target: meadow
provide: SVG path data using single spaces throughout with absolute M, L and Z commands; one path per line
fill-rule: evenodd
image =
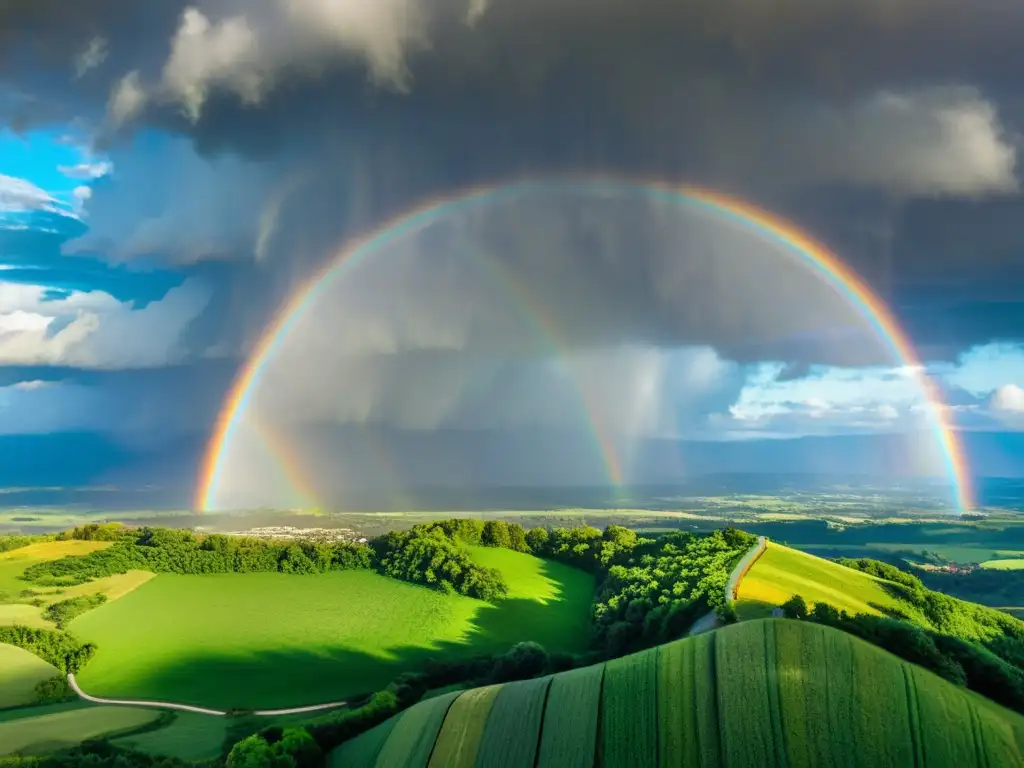
M 461 766 L 568 768 L 700 765 L 739 767 L 764 766 L 866 768 L 1024 766 L 1024 719 L 860 640 L 830 628 L 786 620 L 756 620 L 668 644 L 602 664 L 531 680 L 449 694 L 416 705 L 334 750 L 329 763 L 335 768 Z
M 60 674 L 56 668 L 29 652 L 17 647 L 0 643 L 0 709 L 26 705 L 36 701 L 35 685 Z
M 161 574 L 120 599 L 93 610 L 71 622 L 70 632 L 99 647 L 96 656 L 77 677 L 84 690 L 96 696 L 161 700 L 219 708 L 279 708 L 337 701 L 382 688 L 401 671 L 413 669 L 429 658 L 454 658 L 478 652 L 503 652 L 518 641 L 540 639 L 549 651 L 577 651 L 585 649 L 587 620 L 593 588 L 592 576 L 581 571 L 516 552 L 478 553 L 506 574 L 512 594 L 498 605 L 405 583 L 364 570 L 336 571 L 299 577 L 277 573 L 185 575 Z
M 32 627 L 53 629 L 54 624 L 43 616 L 46 606 L 58 601 L 80 596 L 100 594 L 106 595 L 108 600 L 116 600 L 152 578 L 152 573 L 137 571 L 97 579 L 85 584 L 57 589 L 30 584 L 18 578 L 26 568 L 37 563 L 54 560 L 67 556 L 80 556 L 111 546 L 108 542 L 71 540 L 41 542 L 0 554 L 0 617 L 0 626 L 19 624 Z M 18 595 L 25 590 L 32 590 L 42 605 L 31 605 Z
M 75 703 L 33 708 L 29 710 L 12 710 L 7 718 L 0 712 L 0 756 L 19 753 L 35 755 L 45 755 L 80 743 L 88 739 L 113 736 L 155 726 L 165 716 L 159 710 L 128 707 L 101 706 Z
M 876 605 L 896 609 L 900 607 L 900 602 L 888 592 L 882 580 L 800 551 L 769 542 L 767 550 L 742 580 L 738 591 L 736 609 L 742 619 L 764 617 L 771 614 L 772 609 L 799 593 L 808 603 L 825 602 L 852 614 L 861 613 L 881 614 Z

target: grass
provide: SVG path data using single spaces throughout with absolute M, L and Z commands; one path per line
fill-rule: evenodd
M 492 685 L 470 691 L 456 699 L 449 709 L 433 750 L 429 764 L 429 768 L 473 768 L 486 723 L 495 699 L 502 687 L 501 685 Z
M 26 568 L 35 563 L 58 559 L 65 556 L 80 556 L 110 546 L 110 542 L 101 542 L 72 540 L 43 542 L 0 554 L 0 592 L 15 597 L 23 590 L 32 590 L 40 593 L 45 605 L 40 607 L 24 604 L 0 604 L 0 626 L 19 624 L 39 628 L 54 628 L 54 624 L 43 617 L 45 606 L 59 600 L 85 595 L 106 594 L 108 600 L 116 600 L 152 578 L 154 574 L 138 571 L 103 578 L 81 585 L 59 588 L 37 586 L 19 579 Z
M 605 669 L 601 720 L 603 764 L 609 768 L 627 768 L 631 766 L 657 764 L 658 738 L 657 706 L 658 652 L 656 648 L 607 662 Z
M 473 559 L 482 566 L 499 569 L 509 586 L 508 600 L 503 608 L 510 623 L 516 623 L 520 620 L 529 621 L 539 605 L 550 608 L 544 620 L 531 628 L 530 638 L 548 649 L 582 651 L 586 649 L 590 631 L 589 620 L 592 600 L 596 585 L 592 575 L 571 566 L 502 548 L 482 547 L 469 547 Z
M 398 721 L 382 746 L 376 762 L 377 768 L 426 768 L 429 758 L 450 706 L 459 693 L 451 693 L 422 703 L 397 715 Z
M 1003 560 L 990 560 L 980 563 L 980 567 L 989 569 L 1004 570 L 1019 570 L 1024 569 L 1024 559 L 1005 559 Z
M 596 747 L 597 727 L 605 665 L 601 664 L 570 671 L 553 677 L 550 685 L 537 760 L 537 768 L 587 768 L 592 765 Z
M 174 719 L 167 725 L 158 729 L 122 737 L 114 740 L 114 744 L 120 747 L 131 749 L 155 756 L 170 756 L 185 760 L 202 760 L 214 758 L 221 754 L 229 723 L 227 718 L 204 715 L 197 713 L 182 711 L 173 712 Z
M 0 644 L 0 709 L 27 705 L 36 702 L 35 685 L 60 674 L 56 668 L 34 655 L 20 648 L 5 644 Z
M 121 599 L 88 612 L 70 623 L 70 632 L 98 646 L 97 655 L 77 677 L 85 691 L 98 696 L 163 700 L 221 708 L 275 708 L 335 701 L 383 688 L 392 678 L 430 658 L 462 657 L 477 652 L 503 652 L 516 642 L 540 638 L 549 651 L 578 651 L 587 644 L 586 621 L 592 590 L 591 576 L 571 568 L 513 552 L 496 559 L 507 569 L 513 595 L 497 606 L 457 595 L 449 595 L 360 570 L 301 576 L 272 573 L 192 575 L 160 574 Z
M 680 765 L 739 768 L 831 766 L 837 768 L 995 768 L 1024 768 L 1024 718 L 852 636 L 812 623 L 781 620 L 745 622 L 593 667 L 502 687 L 490 710 L 475 765 L 564 766 L 573 768 L 650 765 L 671 768 Z M 430 741 L 440 764 L 469 765 L 467 760 L 445 762 L 451 734 L 477 727 L 480 715 L 470 698 L 464 708 L 456 698 L 440 729 L 434 701 L 421 702 L 377 729 L 354 739 L 332 754 L 332 766 L 423 765 L 415 760 L 402 763 L 394 760 L 425 752 Z M 538 713 L 550 680 L 536 760 Z M 379 761 L 346 761 L 343 757 L 380 751 Z M 473 690 L 455 696 L 474 697 Z
M 809 603 L 826 602 L 852 613 L 882 613 L 871 604 L 897 609 L 900 604 L 884 587 L 884 582 L 874 577 L 800 551 L 769 542 L 766 551 L 742 580 L 738 592 L 737 611 L 742 619 L 761 618 L 770 615 L 773 608 L 780 605 L 797 593 Z
M 960 564 L 976 563 L 1003 558 L 1017 558 L 1024 555 L 1020 550 L 1002 550 L 996 547 L 949 545 L 921 541 L 912 544 L 898 543 L 868 543 L 866 548 L 891 552 L 903 552 L 908 551 L 916 553 L 926 550 L 937 553 L 941 557 L 949 561 Z
M 532 768 L 536 757 L 551 675 L 538 679 L 513 682 L 504 685 L 496 696 L 482 734 L 475 764 L 489 768 Z
M 78 744 L 85 740 L 103 737 L 134 730 L 153 723 L 163 715 L 159 710 L 126 707 L 89 706 L 66 709 L 0 722 L 0 755 L 22 754 L 31 755 L 46 755 Z

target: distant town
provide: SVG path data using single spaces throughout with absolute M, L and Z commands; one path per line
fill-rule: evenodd
M 301 528 L 290 526 L 269 526 L 252 528 L 242 531 L 234 531 L 226 532 L 226 535 L 244 536 L 265 539 L 276 539 L 322 541 L 332 542 L 339 541 L 346 541 L 362 543 L 367 542 L 367 538 L 348 528 Z

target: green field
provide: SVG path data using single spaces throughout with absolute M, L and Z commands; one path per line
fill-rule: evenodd
M 41 606 L 0 601 L 0 626 L 19 624 L 40 628 L 54 628 L 53 624 L 42 616 L 46 604 L 78 596 L 104 593 L 110 600 L 116 600 L 152 578 L 153 574 L 147 572 L 135 571 L 94 580 L 85 584 L 62 588 L 42 587 L 25 582 L 18 578 L 30 565 L 67 556 L 80 556 L 109 546 L 109 542 L 102 542 L 71 540 L 38 543 L 0 554 L 0 594 L 8 595 L 8 600 L 17 599 L 20 592 L 30 589 L 38 594 L 45 604 Z
M 58 670 L 38 657 L 18 647 L 0 643 L 0 709 L 25 705 L 36 702 L 35 687 L 38 683 L 60 674 Z
M 808 623 L 783 620 L 750 621 L 589 668 L 492 688 L 484 697 L 473 691 L 418 704 L 332 752 L 330 763 L 334 768 L 366 768 L 389 765 L 425 768 L 431 748 L 441 749 L 451 765 L 568 768 L 702 765 L 735 768 L 836 766 L 840 768 L 1023 767 L 1024 719 L 843 632 Z
M 179 711 L 171 713 L 174 719 L 167 725 L 161 728 L 123 737 L 113 740 L 115 745 L 157 756 L 171 756 L 186 760 L 202 760 L 217 757 L 222 751 L 229 723 L 228 718 L 211 716 L 189 712 Z
M 10 719 L 0 718 L 0 756 L 13 754 L 46 755 L 65 748 L 77 745 L 83 741 L 132 731 L 156 722 L 163 715 L 159 710 L 127 707 L 87 705 L 77 702 L 71 705 L 60 705 L 16 712 L 18 716 Z
M 981 563 L 991 560 L 1009 559 L 1021 557 L 1024 553 L 1018 550 L 1007 550 L 996 547 L 974 546 L 969 545 L 961 546 L 920 541 L 916 543 L 872 543 L 865 545 L 866 549 L 882 550 L 888 552 L 912 552 L 919 553 L 923 550 L 934 552 L 944 559 L 958 564 Z
M 884 582 L 874 577 L 800 551 L 769 542 L 767 550 L 742 580 L 738 591 L 737 610 L 742 619 L 770 616 L 771 610 L 798 593 L 809 603 L 825 602 L 851 613 L 882 613 L 871 604 L 895 608 L 901 605 L 887 590 Z
M 1024 559 L 1001 559 L 997 560 L 991 560 L 980 563 L 981 568 L 1001 570 L 1019 570 L 1024 569 Z
M 276 708 L 336 701 L 384 687 L 392 678 L 432 657 L 459 657 L 482 651 L 503 651 L 516 642 L 541 638 L 548 650 L 576 651 L 587 645 L 586 622 L 593 586 L 589 574 L 529 556 L 502 552 L 490 561 L 505 570 L 513 595 L 498 605 L 430 590 L 365 571 L 347 571 L 301 576 L 272 573 L 189 575 L 161 574 L 122 598 L 74 619 L 69 629 L 85 641 L 97 643 L 98 654 L 77 677 L 84 690 L 98 696 L 160 700 L 221 708 Z

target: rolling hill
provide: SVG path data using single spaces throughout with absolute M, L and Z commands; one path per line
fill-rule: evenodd
M 497 605 L 455 594 L 447 594 L 362 570 L 336 571 L 299 577 L 278 573 L 184 575 L 161 573 L 126 596 L 77 617 L 69 627 L 75 635 L 98 646 L 97 655 L 77 677 L 84 690 L 100 697 L 159 700 L 218 708 L 277 708 L 334 701 L 382 688 L 401 671 L 417 668 L 425 659 L 462 657 L 480 652 L 503 652 L 516 642 L 540 637 L 550 650 L 584 650 L 594 577 L 580 570 L 522 553 L 476 548 L 475 555 L 504 573 L 511 595 Z
M 339 747 L 329 758 L 332 768 L 418 768 L 487 766 L 497 768 L 567 768 L 701 765 L 740 768 L 767 766 L 865 768 L 1023 766 L 1024 718 L 840 631 L 807 623 L 784 620 L 753 620 L 600 664 L 536 679 L 448 694 L 421 702 Z
M 763 618 L 771 614 L 772 610 L 798 593 L 809 603 L 825 602 L 850 613 L 883 614 L 876 606 L 883 606 L 895 609 L 900 607 L 900 603 L 887 589 L 883 580 L 838 564 L 770 541 L 765 552 L 745 576 L 739 586 L 736 609 L 741 619 Z

